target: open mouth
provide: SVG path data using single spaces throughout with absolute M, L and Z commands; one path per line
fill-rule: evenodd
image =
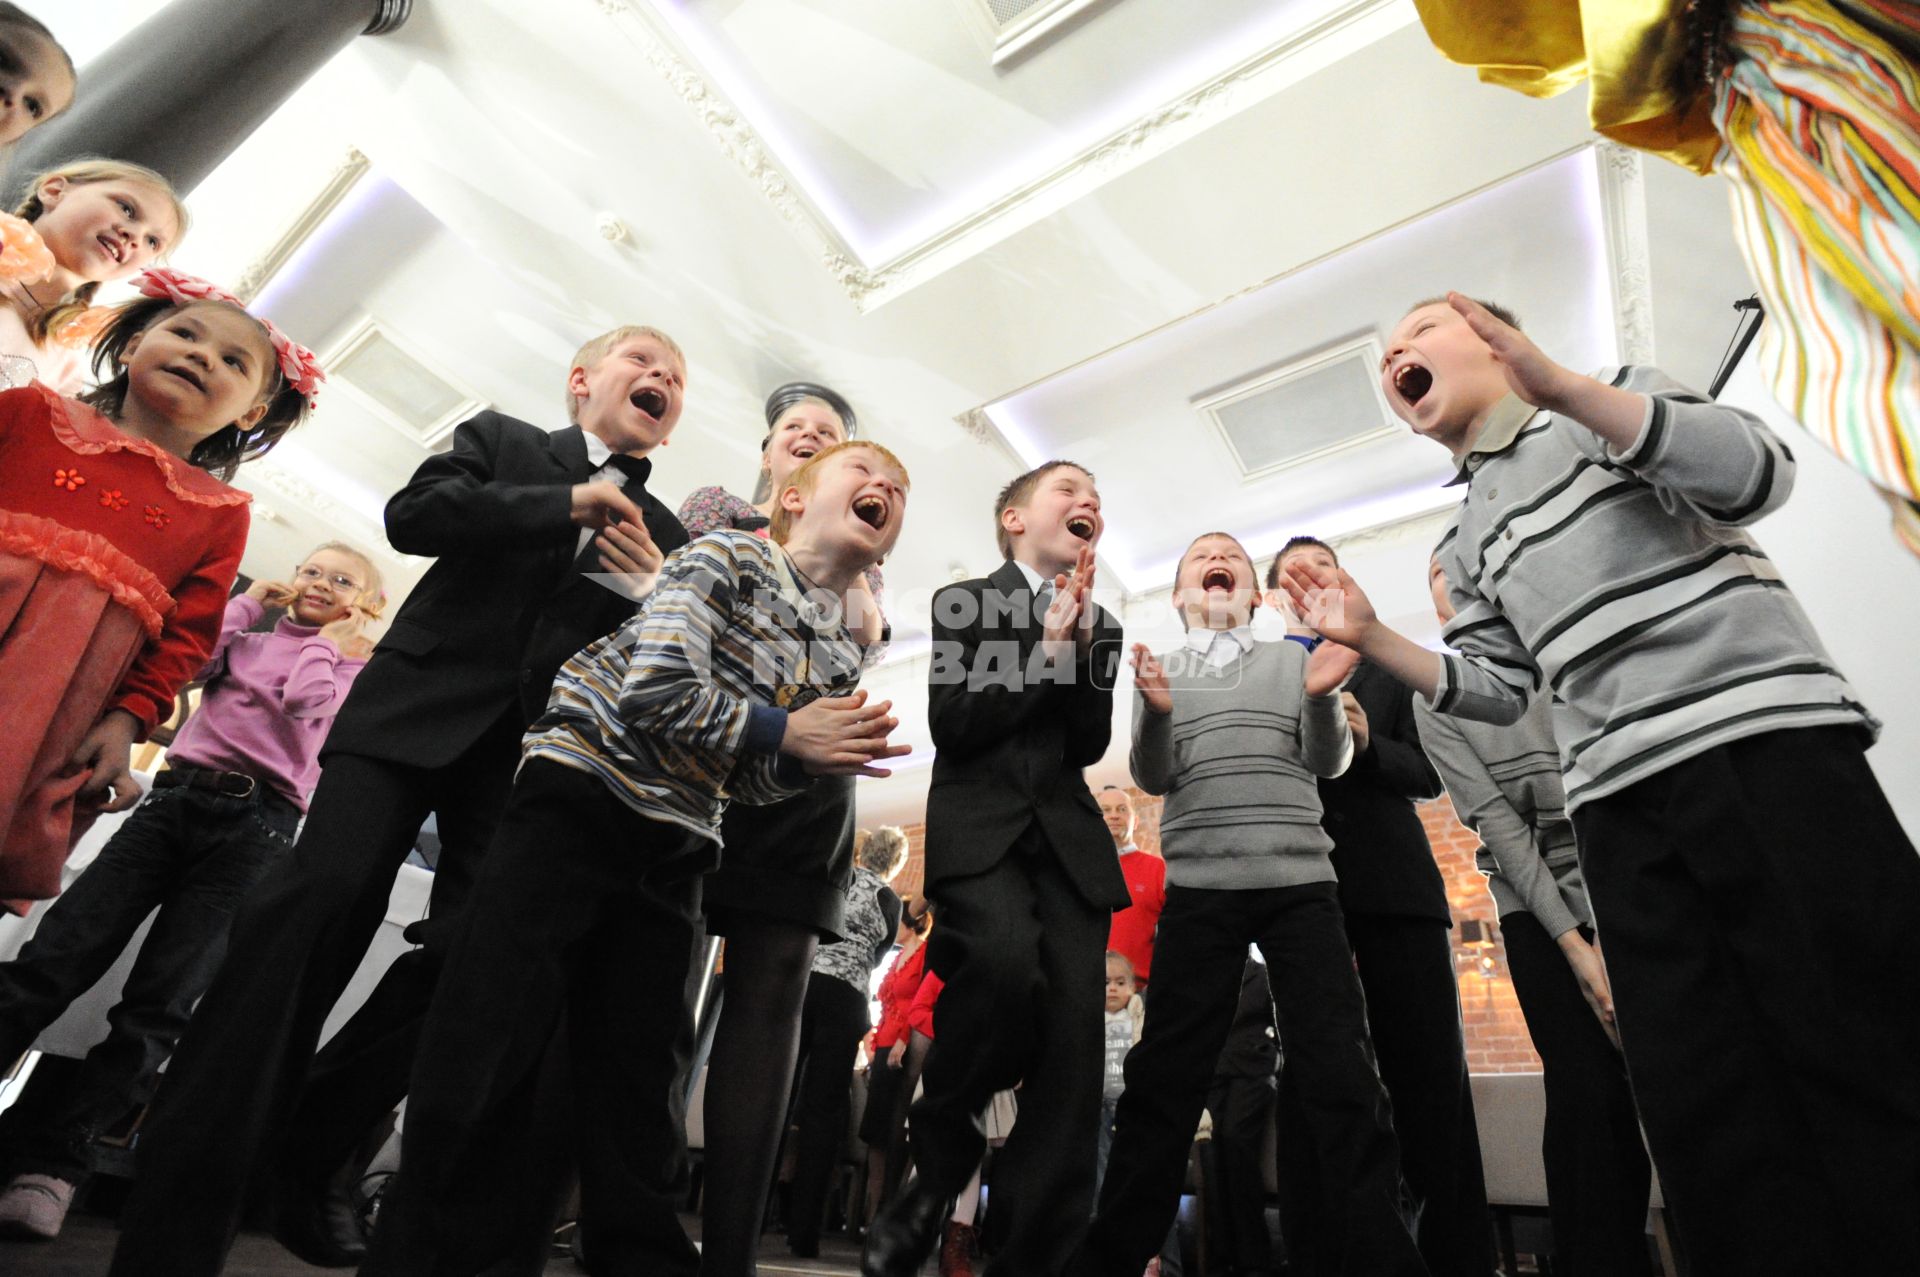
M 163 369 L 163 371 L 187 382 L 200 392 L 204 393 L 206 388 L 204 381 L 199 375 L 188 368 L 177 366 L 171 366 Z
M 632 393 L 629 397 L 629 403 L 657 422 L 661 420 L 668 409 L 668 397 L 660 390 L 653 387 L 647 387 Z
M 852 507 L 854 515 L 876 530 L 881 529 L 886 522 L 889 513 L 886 501 L 878 496 L 866 495 L 856 499 Z
M 1404 401 L 1411 405 L 1417 404 L 1431 389 L 1433 382 L 1432 372 L 1420 365 L 1409 363 L 1398 369 L 1393 375 L 1393 385 Z
M 96 236 L 97 242 L 101 245 L 103 252 L 113 260 L 116 264 L 125 262 L 125 247 L 118 239 L 107 234 L 103 233 Z
M 1218 590 L 1230 593 L 1234 590 L 1236 583 L 1231 570 L 1222 566 L 1208 569 L 1203 575 L 1202 588 L 1209 592 Z
M 1095 532 L 1095 524 L 1092 518 L 1084 515 L 1076 515 L 1069 518 L 1065 525 L 1068 532 L 1077 538 L 1089 542 L 1093 539 Z

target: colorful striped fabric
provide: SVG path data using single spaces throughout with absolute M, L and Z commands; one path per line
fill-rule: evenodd
M 1736 235 L 1768 311 L 1759 353 L 1772 393 L 1812 432 L 1894 498 L 1909 522 L 1920 493 L 1920 7 L 1907 0 L 1747 0 L 1734 6 L 1729 34 L 1729 66 L 1718 87 L 1713 118 L 1726 144 L 1717 167 L 1731 184 Z

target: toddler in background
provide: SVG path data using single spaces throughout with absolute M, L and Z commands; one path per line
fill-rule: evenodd
M 70 56 L 44 24 L 13 3 L 0 0 L 0 146 L 7 146 L 67 109 L 74 99 L 77 72 Z

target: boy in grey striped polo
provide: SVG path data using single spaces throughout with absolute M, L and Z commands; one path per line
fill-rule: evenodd
M 1249 627 L 1259 581 L 1245 549 L 1230 535 L 1210 532 L 1188 547 L 1178 569 L 1173 600 L 1188 630 L 1188 643 L 1158 659 L 1138 645 L 1132 771 L 1142 789 L 1167 796 L 1160 828 L 1168 882 L 1141 1040 L 1129 1054 L 1097 1215 L 1069 1273 L 1074 1277 L 1134 1277 L 1160 1247 L 1177 1207 L 1190 1142 L 1237 1007 L 1248 944 L 1258 943 L 1266 959 L 1289 1071 L 1296 1075 L 1326 1218 L 1326 1255 L 1294 1256 L 1298 1273 L 1365 1273 L 1385 1277 L 1427 1273 L 1402 1208 L 1398 1149 L 1387 1096 L 1374 1065 L 1363 997 L 1344 930 L 1315 777 L 1340 775 L 1351 761 L 1353 742 L 1338 691 L 1358 660 L 1339 645 L 1256 640 Z
M 1551 695 L 1536 695 L 1519 721 L 1505 727 L 1441 714 L 1416 697 L 1414 710 L 1423 747 L 1445 784 L 1458 819 L 1482 839 L 1477 859 L 1495 902 L 1513 986 L 1544 1069 L 1547 1112 L 1542 1145 L 1553 1234 L 1553 1270 L 1569 1277 L 1652 1277 L 1645 1228 L 1651 1173 L 1622 1058 L 1613 1035 L 1614 1007 L 1595 937 L 1572 825 L 1567 818 L 1558 751 L 1550 717 Z M 1429 568 L 1429 585 L 1443 627 L 1456 616 L 1437 555 Z
M 1454 454 L 1466 496 L 1438 551 L 1458 614 L 1444 633 L 1459 655 L 1434 654 L 1384 626 L 1351 578 L 1306 567 L 1286 586 L 1316 629 L 1396 674 L 1444 713 L 1503 723 L 1519 718 L 1529 695 L 1550 689 L 1568 802 L 1594 911 L 1604 931 L 1621 1038 L 1655 1164 L 1697 1273 L 1920 1272 L 1920 964 L 1920 863 L 1863 757 L 1879 727 L 1825 653 L 1807 617 L 1744 527 L 1786 500 L 1793 456 L 1753 414 L 1707 401 L 1651 368 L 1622 368 L 1592 379 L 1562 368 L 1487 306 L 1456 294 L 1414 307 L 1396 326 L 1380 376 L 1395 413 Z

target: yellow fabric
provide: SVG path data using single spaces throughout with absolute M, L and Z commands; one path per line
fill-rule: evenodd
M 1428 35 L 1448 59 L 1477 68 L 1481 80 L 1537 97 L 1552 97 L 1590 79 L 1589 117 L 1596 131 L 1620 143 L 1655 153 L 1700 173 L 1710 172 L 1721 143 L 1711 117 L 1711 101 L 1703 87 L 1686 82 L 1684 0 L 1415 0 Z

